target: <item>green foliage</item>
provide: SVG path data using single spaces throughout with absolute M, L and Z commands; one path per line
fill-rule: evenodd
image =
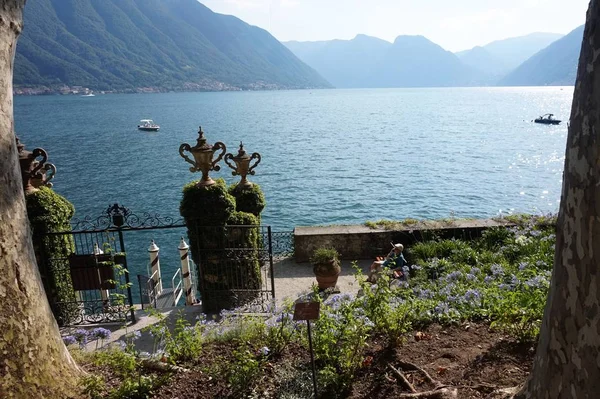
M 335 248 L 325 247 L 321 247 L 316 249 L 313 253 L 310 258 L 310 262 L 315 265 L 318 264 L 323 264 L 330 263 L 333 261 L 339 261 L 339 254 Z
M 326 393 L 326 397 L 342 397 L 351 384 L 353 377 L 364 361 L 364 352 L 369 334 L 373 327 L 373 323 L 365 314 L 361 301 L 352 301 L 347 297 L 336 294 L 323 301 L 316 291 L 312 297 L 322 302 L 320 317 L 315 323 L 314 335 L 313 339 L 314 345 L 315 360 L 318 370 L 319 384 Z
M 231 216 L 235 209 L 235 198 L 228 193 L 223 179 L 217 179 L 213 185 L 209 186 L 202 186 L 198 185 L 199 181 L 193 181 L 184 186 L 182 200 L 180 206 L 180 214 L 185 218 L 188 225 L 188 229 L 190 229 L 190 221 L 201 226 L 223 226 Z M 194 231 L 187 232 L 195 235 Z
M 476 263 L 476 254 L 467 242 L 454 239 L 449 240 L 429 241 L 415 243 L 412 247 L 407 250 L 407 253 L 414 262 L 426 262 L 435 258 L 439 259 L 446 258 L 450 261 L 466 261 L 472 264 Z
M 259 226 L 259 220 L 256 216 L 251 213 L 240 211 L 233 211 L 227 221 L 227 225 L 248 226 Z M 258 234 L 256 237 L 258 238 Z
M 83 387 L 83 393 L 88 396 L 92 399 L 102 399 L 103 393 L 106 389 L 106 385 L 103 378 L 101 376 L 93 375 L 87 375 L 82 378 L 81 383 Z
M 102 1 L 84 0 L 32 0 L 27 2 L 24 12 L 25 29 L 18 42 L 14 79 L 15 85 L 81 85 L 97 90 L 125 90 L 137 87 L 155 87 L 165 90 L 215 90 L 232 89 L 329 87 L 328 83 L 309 67 L 301 62 L 279 42 L 264 30 L 251 26 L 236 18 L 214 13 L 195 0 L 175 1 L 149 0 L 142 3 L 111 0 Z
M 242 347 L 234 350 L 233 354 L 235 359 L 233 366 L 229 370 L 227 377 L 229 384 L 231 384 L 231 388 L 235 395 L 240 395 L 248 390 L 255 382 L 261 371 L 262 363 L 262 358 L 253 353 L 250 349 Z
M 310 262 L 314 265 L 313 270 L 315 274 L 320 275 L 327 275 L 336 274 L 340 272 L 341 270 L 339 258 L 340 256 L 336 249 L 327 247 L 321 247 L 316 249 L 310 257 Z
M 107 348 L 109 349 L 93 352 L 92 362 L 98 366 L 106 366 L 108 367 L 121 377 L 125 378 L 134 375 L 138 366 L 138 362 L 135 355 L 129 351 L 125 351 L 115 348 Z
M 236 203 L 235 198 L 227 191 L 224 180 L 218 179 L 214 185 L 202 187 L 193 182 L 184 187 L 180 209 L 181 215 L 185 218 L 191 245 L 192 258 L 197 265 L 203 268 L 200 274 L 205 281 L 199 282 L 205 311 L 217 311 L 242 305 L 254 299 L 259 293 L 261 278 L 259 257 L 260 239 L 260 230 L 256 227 L 234 227 L 238 226 L 257 226 L 260 220 L 250 213 L 235 211 Z M 233 244 L 237 249 L 227 251 L 228 258 L 224 259 L 224 251 L 226 243 Z
M 33 232 L 32 236 L 38 265 L 42 274 L 48 277 L 44 279 L 44 285 L 50 304 L 63 303 L 59 306 L 51 306 L 58 323 L 62 324 L 68 322 L 72 313 L 77 312 L 76 305 L 65 305 L 64 302 L 72 302 L 76 300 L 68 267 L 65 266 L 65 259 L 74 252 L 74 243 L 73 238 L 70 234 L 58 235 L 49 235 L 45 233 L 71 231 L 70 221 L 74 214 L 75 210 L 72 204 L 63 197 L 47 187 L 41 187 L 40 189 L 26 195 L 26 201 L 28 216 Z
M 126 338 L 129 342 L 124 350 L 114 346 L 91 352 L 76 350 L 72 353 L 79 363 L 91 363 L 98 367 L 107 368 L 114 372 L 118 382 L 115 387 L 115 380 L 110 381 L 113 389 L 109 389 L 102 376 L 89 375 L 83 378 L 81 382 L 83 392 L 93 398 L 128 399 L 146 399 L 151 397 L 152 391 L 167 381 L 168 374 L 159 376 L 155 375 L 146 375 L 142 362 L 133 346 L 132 339 Z
M 236 198 L 236 209 L 237 211 L 250 213 L 257 217 L 260 221 L 260 215 L 266 205 L 265 195 L 258 184 L 254 183 L 250 186 L 239 187 L 238 185 L 234 185 L 229 188 L 229 193 Z
M 200 355 L 202 349 L 203 339 L 201 330 L 196 328 L 192 328 L 190 323 L 184 319 L 181 313 L 176 321 L 176 322 L 173 334 L 169 334 L 165 342 L 165 351 L 170 362 L 177 363 L 190 361 L 196 358 Z
M 123 381 L 119 387 L 110 393 L 109 398 L 112 399 L 145 399 L 149 398 L 152 391 L 158 384 L 156 382 L 156 377 L 152 376 L 140 375 L 136 378 L 128 378 Z

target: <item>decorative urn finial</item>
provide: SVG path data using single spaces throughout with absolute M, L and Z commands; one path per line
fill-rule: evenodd
M 225 163 L 233 170 L 232 175 L 234 176 L 238 175 L 242 178 L 237 186 L 239 188 L 252 186 L 252 183 L 247 180 L 247 175 L 255 175 L 255 171 L 253 169 L 261 162 L 261 157 L 259 153 L 255 152 L 250 156 L 246 152 L 243 147 L 243 142 L 240 142 L 239 152 L 235 157 L 231 153 L 227 153 L 224 158 Z M 255 160 L 257 161 L 250 167 L 251 160 Z M 230 162 L 232 159 L 235 163 L 235 166 Z
M 45 150 L 41 148 L 36 148 L 32 151 L 25 150 L 25 146 L 16 136 L 16 143 L 18 151 L 23 187 L 26 194 L 37 190 L 37 187 L 44 185 L 52 186 L 49 182 L 54 176 L 56 169 L 54 165 L 50 164 L 46 164 L 47 158 L 47 154 Z M 47 174 L 50 170 L 51 174 Z M 37 160 L 39 156 L 41 159 Z
M 197 144 L 193 147 L 186 143 L 182 144 L 179 149 L 180 156 L 185 159 L 185 161 L 193 165 L 189 169 L 192 173 L 200 171 L 202 172 L 202 177 L 199 183 L 200 186 L 209 186 L 214 184 L 216 182 L 209 177 L 208 172 L 212 170 L 219 171 L 220 167 L 217 163 L 222 159 L 226 149 L 225 143 L 217 142 L 213 145 L 208 144 L 200 125 L 198 135 Z M 184 152 L 185 150 L 193 155 L 194 160 L 190 159 Z M 214 153 L 218 150 L 221 150 L 217 158 L 213 160 Z

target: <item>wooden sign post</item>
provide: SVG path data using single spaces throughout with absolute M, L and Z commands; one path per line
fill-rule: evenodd
M 311 328 L 310 320 L 318 320 L 319 316 L 320 308 L 320 302 L 304 302 L 295 304 L 293 320 L 306 320 L 310 354 L 311 360 L 314 395 L 315 399 L 317 398 L 317 388 L 316 373 L 312 343 Z

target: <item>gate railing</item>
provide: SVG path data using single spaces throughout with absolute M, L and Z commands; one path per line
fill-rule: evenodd
M 49 236 L 68 236 L 73 243 L 73 254 L 81 255 L 94 254 L 94 244 L 105 247 L 106 253 L 121 254 L 120 265 L 122 272 L 115 280 L 116 285 L 105 290 L 79 290 L 73 300 L 61 301 L 51 297 L 52 287 L 47 290 L 52 307 L 61 325 L 108 322 L 125 320 L 135 322 L 134 305 L 129 277 L 128 260 L 126 253 L 124 232 L 149 231 L 178 228 L 185 229 L 190 233 L 190 229 L 181 218 L 164 217 L 151 213 L 144 213 L 139 216 L 123 206 L 115 204 L 110 206 L 97 218 L 74 218 L 71 224 L 71 231 L 43 233 L 42 238 Z M 244 302 L 245 298 L 254 297 L 257 302 L 265 302 L 274 297 L 273 257 L 289 256 L 293 254 L 293 231 L 273 232 L 269 226 L 225 226 L 232 234 L 226 234 L 230 242 L 216 252 L 221 260 L 221 270 L 218 274 L 222 276 L 228 273 L 230 277 L 239 279 L 230 287 L 207 287 L 207 277 L 209 265 L 202 261 L 196 261 L 209 253 L 210 248 L 193 248 L 199 255 L 194 257 L 194 262 L 190 262 L 191 274 L 194 278 L 193 290 L 200 289 L 203 302 L 209 297 L 229 290 L 237 301 Z M 156 306 L 158 296 L 155 280 L 144 274 L 137 275 L 141 307 Z M 236 276 L 234 270 L 242 264 L 245 257 L 256 260 L 260 266 L 256 273 L 261 278 L 251 287 L 241 281 L 241 275 Z M 62 270 L 60 277 L 71 275 L 68 259 L 49 259 L 43 250 L 40 253 L 40 264 L 48 275 L 56 272 Z M 242 236 L 252 229 L 258 235 L 261 245 L 257 248 L 246 248 L 234 239 L 235 234 Z M 178 267 L 171 281 L 173 292 L 173 302 L 177 303 L 184 291 L 181 282 L 182 271 Z M 119 298 L 124 305 L 113 306 L 115 298 Z M 139 257 L 143 254 L 133 253 L 133 260 L 139 263 Z M 49 285 L 57 283 L 44 276 Z M 106 279 L 103 273 L 99 278 Z M 79 315 L 73 319 L 73 314 Z
M 173 290 L 173 306 L 177 306 L 178 303 L 183 293 L 182 285 L 183 283 L 182 279 L 181 270 L 179 267 L 176 272 L 173 276 L 171 281 L 171 285 Z M 175 283 L 176 279 L 178 279 L 178 281 L 177 286 Z

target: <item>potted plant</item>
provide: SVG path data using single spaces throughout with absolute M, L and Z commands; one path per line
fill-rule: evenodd
M 316 277 L 318 285 L 320 290 L 335 287 L 341 270 L 339 258 L 340 255 L 334 248 L 322 247 L 316 249 L 311 256 L 310 261 L 313 266 L 313 271 Z

